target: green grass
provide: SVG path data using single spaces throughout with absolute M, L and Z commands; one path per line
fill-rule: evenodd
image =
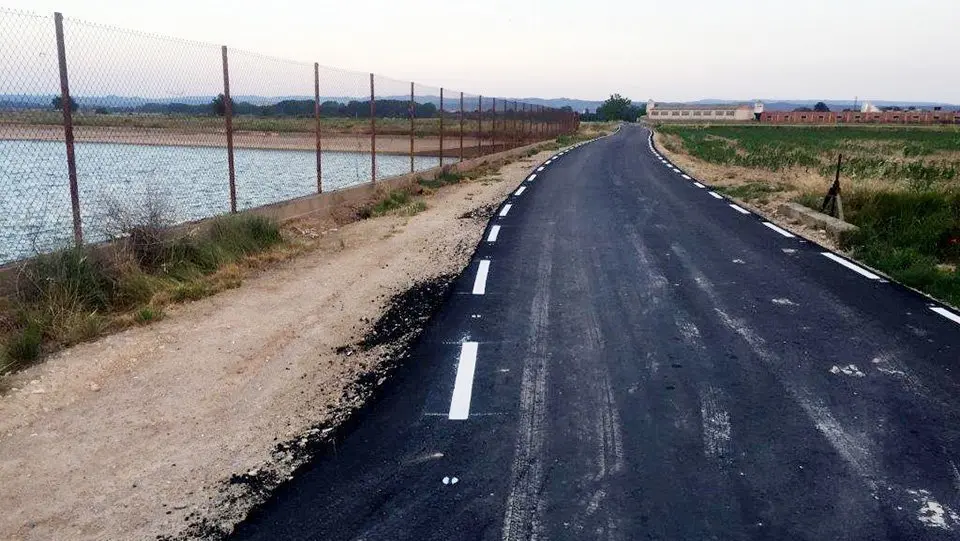
M 955 179 L 960 169 L 960 157 L 949 153 L 960 153 L 960 129 L 953 127 L 813 127 L 779 126 L 702 126 L 666 125 L 657 129 L 663 133 L 679 137 L 685 150 L 695 157 L 714 164 L 741 166 L 776 171 L 794 167 L 813 168 L 828 177 L 833 173 L 838 153 L 846 156 L 843 173 L 847 178 L 878 178 L 911 182 L 935 182 Z
M 206 278 L 225 266 L 266 250 L 282 242 L 278 224 L 266 218 L 255 216 L 230 216 L 215 219 L 198 234 L 168 240 L 159 251 L 158 260 L 148 268 L 141 267 L 133 253 L 137 251 L 128 242 L 115 249 L 74 248 L 39 256 L 26 264 L 22 271 L 15 296 L 0 307 L 0 321 L 9 323 L 0 327 L 0 370 L 16 369 L 37 360 L 46 351 L 88 340 L 126 319 L 136 323 L 148 323 L 162 318 L 162 307 L 150 304 L 158 295 L 174 301 L 195 300 L 216 292 L 221 286 Z

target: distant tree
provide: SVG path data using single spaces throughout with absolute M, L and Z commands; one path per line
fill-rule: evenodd
M 213 111 L 216 116 L 225 116 L 226 112 L 226 107 L 225 96 L 221 92 L 211 103 L 211 107 Z M 235 109 L 235 104 L 231 97 L 231 108 L 235 115 L 237 112 Z
M 829 108 L 825 103 L 821 101 L 816 103 L 813 109 L 814 112 L 830 112 Z
M 813 110 L 811 108 L 807 107 L 799 107 L 792 110 L 795 112 L 812 112 Z
M 597 108 L 596 113 L 600 120 L 607 121 L 621 120 L 634 122 L 641 113 L 641 108 L 633 106 L 631 100 L 618 94 L 613 94 Z
M 57 96 L 52 99 L 51 104 L 55 110 L 62 110 L 62 96 Z M 76 101 L 70 96 L 70 111 L 74 112 L 78 109 L 78 105 Z

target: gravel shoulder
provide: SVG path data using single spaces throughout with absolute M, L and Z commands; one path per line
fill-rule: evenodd
M 369 350 L 355 345 L 383 331 L 382 315 L 392 304 L 462 271 L 480 238 L 492 206 L 498 205 L 549 152 L 541 152 L 477 180 L 447 187 L 425 199 L 428 209 L 414 216 L 386 216 L 337 227 L 335 223 L 299 222 L 291 227 L 315 239 L 314 250 L 247 279 L 240 288 L 189 304 L 170 308 L 162 321 L 65 350 L 42 363 L 8 378 L 0 404 L 0 505 L 0 539 L 35 540 L 153 539 L 166 536 L 189 538 L 228 529 L 254 505 L 267 480 L 279 483 L 301 463 L 290 447 L 305 446 L 347 417 L 367 397 L 357 382 L 381 383 L 385 365 L 397 352 L 397 344 L 374 340 Z

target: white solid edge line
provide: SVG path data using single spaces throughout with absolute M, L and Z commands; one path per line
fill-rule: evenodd
M 750 214 L 750 211 L 747 210 L 735 204 L 730 204 L 729 206 L 742 214 Z
M 698 182 L 694 182 L 694 185 L 699 188 L 706 188 L 706 186 Z
M 490 260 L 481 260 L 479 264 L 477 273 L 473 287 L 472 293 L 475 295 L 481 295 L 485 294 L 487 277 L 489 272 L 490 264 Z
M 877 280 L 881 279 L 879 276 L 848 261 L 845 259 L 830 252 L 822 252 L 822 255 L 867 278 L 873 280 Z
M 685 174 L 682 174 L 681 177 L 687 180 L 692 180 L 692 179 L 689 175 Z
M 930 307 L 931 310 L 944 317 L 956 323 L 960 324 L 960 317 L 952 312 L 944 308 L 940 307 Z
M 514 195 L 516 196 L 520 196 L 526 189 L 526 187 L 525 186 L 521 186 L 520 188 L 515 191 Z
M 478 349 L 478 342 L 464 342 L 461 347 L 461 351 L 457 371 L 448 417 L 451 420 L 468 420 Z
M 493 225 L 488 236 L 487 241 L 490 242 L 496 242 L 500 231 L 501 227 L 500 225 Z
M 501 211 L 499 215 L 501 217 L 503 217 L 508 216 L 507 215 L 510 210 L 512 206 L 511 204 L 506 204 Z
M 795 238 L 795 235 L 784 229 L 772 223 L 768 222 L 763 222 L 764 225 L 769 228 L 783 236 L 789 238 Z
M 714 191 L 710 191 L 709 194 L 715 198 L 718 199 L 723 199 L 723 197 L 715 192 Z
M 527 179 L 527 181 L 533 181 L 537 176 L 537 174 L 535 173 L 533 174 L 531 174 Z

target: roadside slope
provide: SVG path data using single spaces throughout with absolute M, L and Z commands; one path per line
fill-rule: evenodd
M 429 209 L 412 217 L 390 216 L 351 224 L 325 233 L 320 249 L 250 280 L 241 288 L 170 310 L 166 320 L 68 349 L 8 380 L 12 390 L 0 399 L 0 478 L 5 489 L 0 500 L 7 511 L 0 519 L 0 539 L 140 539 L 178 531 L 189 521 L 209 514 L 225 478 L 261 467 L 277 442 L 294 439 L 315 424 L 327 422 L 356 405 L 358 396 L 344 396 L 359 377 L 378 368 L 380 351 L 337 353 L 337 349 L 357 342 L 380 315 L 391 295 L 417 283 L 460 272 L 467 262 L 485 226 L 485 219 L 460 218 L 465 213 L 500 202 L 547 152 L 506 166 L 493 176 L 443 189 L 428 201 Z M 240 516 L 244 509 L 221 510 L 220 514 Z

